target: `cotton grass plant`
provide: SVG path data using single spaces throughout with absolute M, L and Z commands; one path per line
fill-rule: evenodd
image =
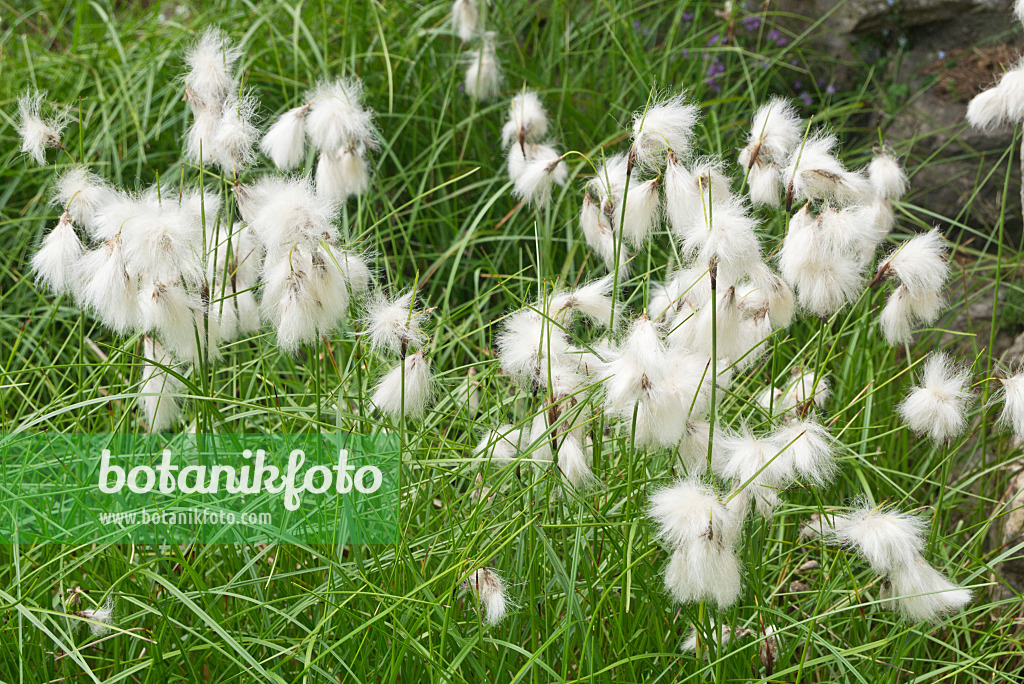
M 3 99 L 5 155 L 3 323 L 5 429 L 63 431 L 200 430 L 396 430 L 403 442 L 402 535 L 395 547 L 12 548 L 5 553 L 3 600 L 14 612 L 1 631 L 3 679 L 166 677 L 300 680 L 733 681 L 1005 681 L 1022 664 L 1013 626 L 1017 600 L 996 572 L 1021 546 L 990 542 L 1008 511 L 997 508 L 1022 411 L 1013 368 L 1000 366 L 984 336 L 945 331 L 970 303 L 1016 287 L 1005 279 L 1016 261 L 1001 232 L 931 233 L 936 218 L 915 204 L 913 140 L 875 151 L 879 132 L 858 129 L 859 94 L 817 92 L 808 107 L 787 86 L 816 55 L 793 34 L 780 46 L 771 15 L 707 6 L 640 8 L 614 1 L 590 16 L 568 8 L 462 2 L 407 8 L 358 3 L 333 10 L 217 4 L 185 19 L 82 14 L 74 23 L 101 81 L 30 34 Z M 141 202 L 151 186 L 153 216 L 200 199 L 199 218 L 215 232 L 172 266 L 190 306 L 189 338 L 104 316 L 58 268 L 101 246 L 85 228 L 91 211 L 115 211 L 98 190 Z M 488 52 L 503 76 L 482 100 L 465 73 Z M 330 313 L 306 306 L 305 287 L 336 270 Z M 233 303 L 253 316 L 231 336 L 210 335 Z M 207 96 L 182 101 L 193 64 L 206 65 Z M 219 60 L 184 59 L 214 24 Z M 27 94 L 35 120 L 24 153 L 17 99 Z M 265 265 L 248 273 L 235 256 L 252 240 Z M 345 111 L 347 126 L 332 127 L 312 117 L 317 106 Z M 914 396 L 924 423 L 919 437 L 900 411 Z M 933 440 L 934 415 L 961 419 Z M 707 83 L 712 60 L 731 76 Z

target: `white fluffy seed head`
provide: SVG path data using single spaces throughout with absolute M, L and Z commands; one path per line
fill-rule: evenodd
M 499 92 L 502 80 L 502 73 L 496 51 L 494 36 L 492 32 L 486 32 L 483 37 L 480 49 L 467 52 L 467 65 L 464 83 L 465 92 L 470 96 L 480 101 L 485 101 L 494 98 Z
M 777 204 L 781 198 L 782 180 L 779 167 L 773 163 L 755 165 L 749 169 L 747 177 L 750 200 L 756 205 L 764 205 L 768 206 Z
M 242 215 L 249 223 L 257 240 L 263 245 L 269 258 L 276 260 L 287 255 L 296 245 L 312 246 L 322 241 L 337 242 L 338 232 L 333 222 L 339 204 L 332 198 L 315 192 L 309 178 L 282 179 L 268 176 L 259 180 L 251 186 L 236 186 L 235 192 Z
M 1004 427 L 1009 427 L 1019 437 L 1024 437 L 1024 373 L 1001 379 L 1003 407 L 999 421 Z
M 879 317 L 879 323 L 885 340 L 890 346 L 905 345 L 911 341 L 913 332 L 912 328 L 914 319 L 912 299 L 906 287 L 901 284 L 891 293 Z
M 235 81 L 232 73 L 236 62 L 242 54 L 241 50 L 232 44 L 227 36 L 218 27 L 211 27 L 187 53 L 186 62 L 188 69 L 185 78 L 187 97 L 194 108 L 219 108 L 235 89 Z
M 488 625 L 493 626 L 499 624 L 507 614 L 511 604 L 506 595 L 506 583 L 497 572 L 488 568 L 479 568 L 471 573 L 464 582 L 462 586 L 476 596 L 479 601 L 483 619 Z
M 385 375 L 376 386 L 371 402 L 382 412 L 396 421 L 404 415 L 415 420 L 422 419 L 432 397 L 432 374 L 429 362 L 422 351 L 410 355 Z
M 336 153 L 323 151 L 319 155 L 316 177 L 316 189 L 318 194 L 338 203 L 343 202 L 352 196 L 362 194 L 369 186 L 369 171 L 363 155 L 364 149 L 360 148 L 356 150 L 343 149 Z
M 977 95 L 969 102 L 966 114 L 966 118 L 970 125 L 981 130 L 990 130 L 1004 124 L 1003 113 L 1005 108 L 1004 101 L 1006 93 L 997 86 L 984 91 Z
M 699 119 L 700 111 L 699 106 L 690 102 L 684 93 L 659 99 L 644 110 L 636 112 L 633 118 L 632 153 L 637 163 L 650 168 L 660 166 L 669 151 L 680 157 L 684 157 L 688 154 L 694 127 Z
M 658 490 L 651 496 L 647 515 L 657 524 L 657 534 L 669 547 L 686 549 L 705 542 L 729 545 L 735 542 L 734 534 L 737 526 L 736 514 L 728 509 L 719 499 L 716 491 L 708 484 L 698 479 L 677 480 L 672 486 Z
M 342 149 L 354 149 L 360 145 L 372 148 L 376 145 L 378 135 L 373 122 L 373 112 L 362 105 L 363 87 L 359 78 L 341 79 L 320 83 L 308 97 L 309 109 L 305 117 L 305 131 L 311 143 L 320 151 L 336 152 Z
M 1004 125 L 1014 125 L 1024 120 L 1024 60 L 1004 73 L 997 85 L 979 94 L 969 103 L 966 115 L 968 122 L 974 127 L 985 130 Z
M 61 217 L 56 227 L 48 233 L 32 259 L 32 267 L 36 274 L 36 279 L 57 293 L 72 293 L 78 288 L 81 273 L 79 265 L 85 253 L 85 249 L 66 211 Z
M 868 167 L 867 174 L 875 197 L 887 200 L 901 200 L 907 190 L 908 180 L 905 171 L 895 157 L 890 151 L 882 151 L 874 156 Z
M 791 152 L 788 163 L 782 174 L 787 187 L 787 199 L 809 201 L 824 199 L 841 206 L 858 203 L 870 195 L 870 184 L 862 175 L 847 170 L 842 163 L 833 153 L 838 140 L 832 135 L 817 135 L 809 138 Z
M 278 168 L 284 171 L 290 171 L 301 164 L 305 156 L 305 119 L 309 109 L 309 105 L 304 105 L 289 110 L 280 116 L 264 135 L 260 142 L 260 148 Z
M 967 426 L 967 403 L 974 397 L 969 387 L 970 375 L 969 370 L 957 366 L 942 352 L 933 355 L 925 362 L 919 385 L 913 388 L 900 406 L 900 412 L 907 425 L 918 434 L 925 434 L 937 442 L 945 442 L 960 434 Z
M 832 314 L 848 302 L 855 301 L 862 290 L 864 264 L 858 259 L 856 254 L 833 243 L 828 234 L 823 232 L 821 219 L 810 214 L 809 207 L 805 207 L 792 215 L 788 232 L 778 256 L 778 261 L 781 274 L 796 292 L 799 304 L 814 315 L 824 317 Z
M 77 225 L 90 231 L 94 231 L 97 212 L 105 206 L 117 200 L 117 192 L 109 183 L 84 167 L 76 166 L 62 174 L 56 181 L 56 190 L 52 199 L 52 203 L 60 206 L 67 211 L 72 221 Z
M 128 273 L 125 266 L 121 237 L 115 237 L 96 248 L 85 253 L 79 263 L 79 274 L 80 286 L 77 294 L 83 305 L 93 311 L 106 326 L 119 333 L 131 332 L 139 322 L 138 294 L 138 284 Z
M 172 364 L 171 356 L 157 340 L 150 336 L 144 336 L 143 341 L 143 349 L 142 386 L 141 390 L 143 406 L 150 432 L 163 432 L 174 426 L 180 419 L 181 399 L 178 395 L 186 390 L 179 379 L 167 372 L 166 367 Z
M 239 171 L 252 164 L 255 158 L 255 151 L 254 147 L 259 135 L 255 122 L 258 100 L 252 95 L 246 94 L 240 97 L 229 97 L 223 107 L 212 140 L 204 141 L 204 163 L 214 163 L 227 172 L 232 172 L 237 176 Z
M 826 524 L 826 541 L 853 547 L 866 559 L 875 573 L 886 575 L 901 567 L 905 567 L 916 562 L 924 548 L 924 537 L 927 526 L 925 520 L 919 515 L 906 513 L 890 508 L 861 505 L 848 513 L 835 515 L 830 526 Z
M 800 144 L 802 135 L 802 122 L 793 104 L 781 97 L 774 97 L 758 109 L 752 120 L 747 146 L 741 153 L 739 161 L 742 166 L 752 172 L 756 168 L 763 168 L 773 164 L 784 164 L 792 151 Z
M 633 246 L 637 248 L 642 248 L 647 239 L 658 225 L 661 213 L 661 199 L 659 191 L 659 179 L 653 179 L 648 181 L 632 184 L 625 196 L 625 207 L 624 220 L 621 231 L 624 238 Z
M 610 274 L 604 277 L 585 284 L 574 290 L 557 294 L 551 297 L 548 303 L 549 315 L 556 320 L 569 320 L 569 316 L 573 313 L 578 312 L 595 323 L 604 326 L 611 325 L 613 309 L 611 293 L 614 282 L 614 276 Z M 618 314 L 622 308 L 621 302 L 615 306 L 616 318 L 622 320 Z
M 509 176 L 514 180 L 513 195 L 520 199 L 542 207 L 550 201 L 553 184 L 564 185 L 568 176 L 568 168 L 558 152 L 551 146 L 540 144 L 526 143 L 522 145 L 514 144 L 509 150 Z M 526 154 L 522 155 L 525 148 Z
M 422 319 L 426 316 L 426 312 L 415 310 L 415 292 L 411 289 L 391 300 L 383 293 L 379 293 L 369 302 L 364 320 L 365 330 L 372 349 L 379 352 L 387 352 L 404 355 L 406 350 L 421 347 L 427 340 L 421 326 Z
M 921 557 L 917 557 L 912 562 L 895 567 L 889 574 L 889 593 L 903 617 L 914 622 L 924 621 L 937 623 L 946 615 L 959 611 L 971 602 L 971 591 L 960 587 L 950 581 Z
M 813 418 L 789 422 L 773 433 L 772 438 L 783 459 L 792 470 L 796 478 L 821 486 L 831 481 L 838 469 L 836 464 L 835 443 L 827 428 Z
M 537 94 L 532 91 L 524 91 L 516 95 L 510 104 L 508 121 L 504 125 L 502 129 L 502 142 L 504 147 L 509 147 L 514 144 L 533 143 L 540 143 L 546 135 L 548 128 L 548 119 L 547 114 Z
M 493 430 L 489 430 L 481 439 L 473 452 L 473 457 L 499 465 L 506 465 L 515 461 L 521 451 L 529 442 L 529 430 L 524 428 L 517 428 L 512 425 L 508 424 Z
M 481 33 L 480 16 L 475 0 L 455 0 L 452 7 L 452 21 L 456 32 L 463 42 L 469 42 Z
M 29 155 L 40 165 L 46 164 L 45 149 L 61 147 L 61 135 L 70 120 L 70 111 L 65 107 L 58 107 L 52 116 L 48 119 L 43 118 L 41 111 L 46 94 L 38 92 L 22 95 L 18 100 L 19 115 L 18 130 L 22 145 L 22 153 Z
M 897 278 L 907 289 L 911 299 L 919 298 L 928 301 L 940 296 L 949 274 L 948 251 L 938 227 L 926 233 L 919 234 L 903 243 L 892 252 L 879 270 L 885 269 Z
M 575 431 L 566 433 L 560 439 L 556 439 L 557 447 L 555 454 L 558 469 L 573 488 L 582 491 L 592 488 L 598 484 L 598 480 L 591 470 L 588 456 L 584 444 Z

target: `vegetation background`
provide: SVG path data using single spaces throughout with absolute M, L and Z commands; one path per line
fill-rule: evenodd
M 18 153 L 16 97 L 33 87 L 73 106 L 77 119 L 66 140 L 98 173 L 128 189 L 199 174 L 182 164 L 179 144 L 190 121 L 180 80 L 183 50 L 209 25 L 219 25 L 244 47 L 244 81 L 258 94 L 266 122 L 297 102 L 319 78 L 360 76 L 383 136 L 371 192 L 348 204 L 341 219 L 347 239 L 374 252 L 381 281 L 402 289 L 416 284 L 426 305 L 437 307 L 428 352 L 441 377 L 439 400 L 422 425 L 403 425 L 407 447 L 401 542 L 385 548 L 44 546 L 0 548 L 0 681 L 561 682 L 783 681 L 788 682 L 1020 682 L 1022 667 L 1020 593 L 998 573 L 1001 562 L 1020 557 L 1024 543 L 1003 543 L 1001 497 L 1021 452 L 1008 435 L 992 427 L 998 412 L 989 402 L 1000 366 L 991 344 L 1020 308 L 1019 251 L 1004 235 L 1004 223 L 976 226 L 968 202 L 960 216 L 945 218 L 958 249 L 947 329 L 925 332 L 913 350 L 890 350 L 873 327 L 882 295 L 872 291 L 832 322 L 800 322 L 775 343 L 773 355 L 735 382 L 721 410 L 734 425 L 760 386 L 799 367 L 824 370 L 835 391 L 826 415 L 844 444 L 841 476 L 825 490 L 791 492 L 770 523 L 755 521 L 743 551 L 747 590 L 737 606 L 715 619 L 741 627 L 778 626 L 782 649 L 773 675 L 762 668 L 756 634 L 702 660 L 679 649 L 698 616 L 697 606 L 672 606 L 660 583 L 666 555 L 643 515 L 647 494 L 671 477 L 671 454 L 636 451 L 625 437 L 599 456 L 595 471 L 606 486 L 585 496 L 564 495 L 553 471 L 536 479 L 471 464 L 471 451 L 485 428 L 529 419 L 528 402 L 498 371 L 491 345 L 502 316 L 557 282 L 572 284 L 604 272 L 576 229 L 581 180 L 593 167 L 571 157 L 571 181 L 544 212 L 519 206 L 510 196 L 499 136 L 509 98 L 524 85 L 541 93 L 560 144 L 595 159 L 624 147 L 629 117 L 657 91 L 687 89 L 703 108 L 697 147 L 734 162 L 754 109 L 772 93 L 793 97 L 804 115 L 839 132 L 849 165 L 864 164 L 883 133 L 876 125 L 904 103 L 886 80 L 887 56 L 838 65 L 781 16 L 698 1 L 498 2 L 489 11 L 506 77 L 501 98 L 476 104 L 461 92 L 465 48 L 450 29 L 448 2 L 211 1 L 202 3 L 0 2 L 0 430 L 95 431 L 138 430 L 139 340 L 118 338 L 34 284 L 26 266 L 32 251 L 60 212 L 47 204 L 53 169 L 36 167 Z M 291 358 L 274 347 L 272 333 L 234 344 L 222 362 L 191 377 L 193 420 L 219 430 L 272 431 L 367 427 L 361 407 L 383 365 L 346 329 L 321 346 Z M 971 607 L 936 627 L 907 623 L 879 607 L 878 580 L 847 552 L 798 539 L 799 525 L 811 512 L 858 497 L 926 510 L 933 518 L 927 558 L 977 595 Z M 902 430 L 893 410 L 925 352 L 944 345 L 973 364 L 979 397 L 969 435 L 948 447 L 933 445 Z M 498 627 L 486 628 L 459 582 L 482 563 L 506 576 L 517 610 Z M 61 600 L 75 586 L 87 592 L 86 602 L 117 596 L 117 629 L 103 639 L 73 628 Z M 647 286 L 676 263 L 665 234 L 639 260 L 624 293 L 637 314 Z M 918 187 L 898 208 L 900 238 L 941 218 L 913 203 Z M 466 411 L 458 392 L 473 368 L 482 388 L 479 412 Z M 764 228 L 770 250 L 785 231 L 785 215 L 768 211 Z M 929 160 L 914 158 L 916 140 L 892 141 L 912 172 Z M 1015 152 L 1009 149 L 991 174 L 1008 187 Z M 963 313 L 979 302 L 996 302 L 981 320 Z M 856 75 L 838 85 L 836 68 Z

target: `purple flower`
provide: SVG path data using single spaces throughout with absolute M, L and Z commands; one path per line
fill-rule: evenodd
M 749 16 L 742 19 L 743 24 L 745 29 L 750 32 L 756 31 L 760 28 L 761 22 L 759 17 L 753 16 Z
M 811 95 L 806 91 L 802 91 L 799 95 L 800 99 L 803 101 L 805 105 L 810 106 L 813 102 Z
M 680 53 L 680 57 L 686 58 L 688 57 L 690 53 L 688 49 L 682 49 Z
M 720 34 L 716 33 L 711 37 L 707 43 L 708 48 L 709 47 L 713 46 L 719 42 L 720 38 Z
M 833 95 L 837 93 L 837 89 L 835 85 L 833 84 L 829 84 L 825 89 L 825 93 L 829 95 Z
M 684 21 L 688 22 L 693 20 L 695 15 L 691 12 L 682 12 L 681 17 L 682 21 Z
M 794 89 L 801 89 L 803 86 L 802 81 L 798 80 L 794 80 L 792 86 L 793 84 Z
M 818 88 L 820 88 L 824 87 L 826 82 L 824 78 L 819 76 L 816 80 L 816 84 Z

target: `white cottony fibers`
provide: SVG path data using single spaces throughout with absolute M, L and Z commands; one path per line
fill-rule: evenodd
M 800 144 L 802 132 L 801 120 L 794 106 L 784 98 L 774 97 L 758 109 L 752 120 L 747 146 L 740 152 L 739 161 L 740 165 L 752 172 L 755 168 L 783 164 L 792 151 Z
M 547 145 L 528 143 L 512 145 L 509 150 L 508 166 L 510 177 L 514 182 L 513 194 L 518 198 L 539 205 L 546 204 L 550 198 L 552 184 L 564 185 L 568 176 L 568 169 L 557 150 Z
M 890 152 L 884 151 L 874 156 L 868 167 L 867 173 L 874 195 L 879 198 L 887 200 L 900 200 L 907 191 L 908 181 L 905 172 L 894 156 Z
M 107 601 L 101 606 L 96 607 L 74 612 L 74 615 L 85 619 L 89 627 L 91 634 L 95 636 L 102 636 L 108 633 L 115 617 L 115 606 L 113 597 L 108 597 Z
M 483 35 L 481 49 L 467 52 L 468 60 L 464 84 L 465 92 L 472 97 L 481 101 L 489 100 L 498 94 L 502 79 L 501 68 L 497 57 L 493 32 L 488 32 Z
M 997 85 L 981 93 L 970 101 L 966 114 L 967 121 L 973 126 L 984 130 L 1007 124 L 1014 125 L 1024 120 L 1024 61 L 1020 61 L 1012 68 L 1004 73 Z
M 404 355 L 407 349 L 421 347 L 427 339 L 421 328 L 421 320 L 427 313 L 415 310 L 415 292 L 411 289 L 394 299 L 390 299 L 382 293 L 378 293 L 368 304 L 364 323 L 371 347 L 376 351 L 389 351 L 395 354 Z
M 476 0 L 455 0 L 452 7 L 452 19 L 454 27 L 460 38 L 464 42 L 468 42 L 478 35 L 481 29 L 480 22 L 480 16 L 476 4 Z
M 169 374 L 164 367 L 170 365 L 172 359 L 160 343 L 150 336 L 145 336 L 143 342 L 143 353 L 145 360 L 142 370 L 142 383 L 143 405 L 150 432 L 163 432 L 179 421 L 181 401 L 177 394 L 183 393 L 185 389 L 179 379 Z
M 263 151 L 279 169 L 286 171 L 292 170 L 302 162 L 305 156 L 305 118 L 311 106 L 307 104 L 290 110 L 281 115 L 265 134 L 260 142 L 260 147 Z
M 659 165 L 669 150 L 678 156 L 685 156 L 688 152 L 693 129 L 699 118 L 700 111 L 699 106 L 688 101 L 684 93 L 658 100 L 644 110 L 636 112 L 633 118 L 632 153 L 636 161 L 643 166 L 652 167 Z
M 577 435 L 573 433 L 565 433 L 557 443 L 556 457 L 558 468 L 575 490 L 585 490 L 597 484 L 597 479 L 591 470 L 583 444 Z
M 120 237 L 115 237 L 97 248 L 85 253 L 79 263 L 81 286 L 78 294 L 83 304 L 95 312 L 105 324 L 117 333 L 128 333 L 139 321 L 137 294 L 138 286 L 128 274 L 125 267 L 123 248 Z
M 232 73 L 235 63 L 241 55 L 241 50 L 231 44 L 228 38 L 219 28 L 214 27 L 207 30 L 197 43 L 192 47 L 186 56 L 186 62 L 189 68 L 185 78 L 185 86 L 190 91 L 189 100 L 201 108 L 218 108 L 231 94 L 235 88 L 235 83 Z
M 727 608 L 735 602 L 741 590 L 741 574 L 735 548 L 743 521 L 742 514 L 723 505 L 710 487 L 696 480 L 681 481 L 652 495 L 648 514 L 658 525 L 658 535 L 674 550 L 665 575 L 665 587 L 678 602 L 685 603 L 706 600 L 713 602 L 720 608 Z
M 121 232 L 126 263 L 129 273 L 133 275 L 143 274 L 151 278 L 171 282 L 182 280 L 191 285 L 198 285 L 202 279 L 202 223 L 197 217 L 181 209 L 169 198 L 167 204 L 159 204 L 155 201 L 145 201 L 140 208 L 139 220 L 134 220 L 125 224 Z
M 926 314 L 931 310 L 932 303 L 939 298 L 949 273 L 949 267 L 947 249 L 937 228 L 925 233 L 919 234 L 903 243 L 893 251 L 879 269 L 879 274 L 891 273 L 907 288 L 912 310 L 926 322 L 931 322 Z
M 215 163 L 225 171 L 237 173 L 241 169 L 251 164 L 255 157 L 254 146 L 260 133 L 254 123 L 258 100 L 249 94 L 239 98 L 231 97 L 225 102 L 212 139 L 203 141 L 204 163 Z
M 1018 437 L 1024 437 L 1024 374 L 1019 374 L 1001 380 L 1003 391 L 1002 397 L 1004 404 L 999 421 L 1001 425 L 1010 427 Z
M 898 568 L 912 565 L 924 550 L 926 522 L 920 515 L 901 512 L 895 509 L 863 505 L 845 515 L 835 515 L 826 536 L 827 540 L 854 547 L 869 563 L 873 571 L 881 575 L 886 575 Z
M 41 107 L 45 97 L 45 93 L 36 92 L 24 95 L 18 99 L 19 115 L 18 131 L 22 144 L 22 153 L 30 155 L 38 164 L 42 165 L 46 163 L 45 148 L 55 148 L 61 146 L 61 134 L 70 120 L 70 115 L 67 108 L 58 108 L 54 116 L 48 120 L 44 120 L 41 114 Z
M 629 334 L 621 346 L 617 355 L 597 372 L 604 388 L 606 408 L 615 415 L 632 415 L 634 405 L 646 397 L 651 386 L 658 386 L 662 378 L 668 371 L 669 364 L 667 351 L 656 327 L 648 318 L 642 317 L 634 322 Z
M 201 318 L 197 315 L 201 310 L 201 301 L 178 284 L 168 284 L 160 282 L 146 282 L 139 292 L 139 308 L 141 325 L 144 330 L 157 333 L 165 346 L 181 362 L 195 362 L 199 357 L 198 337 L 202 335 Z
M 810 138 L 791 152 L 789 161 L 783 173 L 783 178 L 787 185 L 787 200 L 797 199 L 808 200 L 826 199 L 841 205 L 857 203 L 869 195 L 870 186 L 867 180 L 860 174 L 848 171 L 840 161 L 832 154 L 838 140 L 833 136 L 816 135 Z
M 584 197 L 580 213 L 580 226 L 589 247 L 595 251 L 609 270 L 614 270 L 618 264 L 620 278 L 624 279 L 628 274 L 628 261 L 630 256 L 626 248 L 616 237 L 611 218 L 604 212 L 599 204 L 593 200 L 588 192 Z
M 717 624 L 714 619 L 711 619 L 711 628 L 714 633 L 709 642 L 716 645 L 727 646 L 732 640 L 749 636 L 753 634 L 751 630 L 744 628 L 733 628 L 729 626 Z M 693 627 L 687 639 L 686 638 L 679 648 L 684 651 L 695 651 L 698 639 L 697 628 Z
M 912 337 L 912 327 L 914 319 L 914 301 L 906 287 L 900 284 L 889 297 L 879 318 L 879 322 L 885 339 L 890 346 L 908 344 Z
M 319 156 L 316 177 L 316 187 L 317 193 L 335 201 L 342 202 L 354 195 L 362 194 L 369 187 L 369 172 L 361 149 L 353 150 L 343 149 L 336 153 L 323 150 Z
M 432 374 L 429 362 L 422 351 L 411 355 L 386 374 L 377 385 L 371 401 L 380 411 L 394 419 L 399 419 L 403 414 L 417 420 L 423 417 L 432 396 Z
M 781 98 L 775 97 L 758 109 L 752 121 L 747 146 L 740 152 L 738 160 L 742 168 L 746 170 L 750 197 L 755 204 L 776 204 L 780 198 L 782 181 L 781 167 L 801 140 L 801 121 L 792 104 Z
M 286 351 L 296 352 L 302 344 L 316 341 L 320 309 L 312 273 L 312 254 L 304 249 L 296 249 L 291 253 L 267 263 L 264 270 L 261 306 L 263 317 L 277 329 L 277 344 Z
M 502 128 L 502 142 L 504 147 L 509 147 L 514 144 L 539 143 L 547 133 L 548 125 L 547 114 L 537 94 L 532 91 L 525 91 L 516 95 L 512 100 L 509 110 L 509 118 Z
M 473 453 L 474 457 L 484 460 L 489 460 L 493 463 L 503 465 L 515 461 L 517 456 L 525 445 L 529 443 L 529 430 L 522 428 L 516 428 L 511 425 L 504 425 L 496 429 L 489 431 L 479 442 Z
M 837 470 L 834 449 L 834 441 L 826 428 L 812 418 L 794 422 L 787 423 L 777 430 L 771 437 L 782 458 L 797 478 L 806 479 L 819 486 L 831 481 Z
M 795 290 L 799 304 L 815 315 L 823 317 L 832 314 L 848 302 L 855 301 L 861 291 L 863 282 L 863 265 L 855 255 L 844 250 L 833 242 L 821 229 L 821 221 L 808 213 L 810 209 L 806 206 L 791 217 L 788 233 L 778 256 L 780 273 Z
M 508 316 L 496 341 L 502 369 L 523 385 L 533 390 L 548 382 L 546 374 L 542 374 L 542 364 L 550 358 L 554 367 L 560 359 L 565 359 L 568 353 L 569 341 L 566 332 L 536 311 L 531 309 L 523 309 Z
M 776 204 L 781 196 L 782 180 L 778 166 L 773 163 L 764 165 L 758 164 L 749 169 L 747 177 L 750 200 L 756 205 L 769 205 Z
M 992 129 L 1004 123 L 1003 114 L 1005 108 L 1004 101 L 1007 92 L 997 86 L 984 91 L 977 95 L 969 102 L 966 114 L 966 118 L 971 126 L 984 130 Z
M 236 189 L 240 209 L 244 218 L 248 221 L 256 238 L 265 248 L 269 258 L 275 259 L 288 256 L 294 245 L 302 244 L 310 248 L 321 241 L 336 242 L 339 233 L 333 222 L 338 206 L 332 198 L 314 193 L 309 178 L 296 178 L 288 180 L 266 178 L 260 180 L 249 189 Z
M 778 493 L 792 484 L 795 474 L 791 461 L 781 454 L 779 445 L 773 439 L 757 437 L 745 429 L 736 434 L 725 433 L 719 437 L 723 454 L 722 462 L 718 466 L 717 471 L 720 475 L 733 481 L 736 487 L 741 487 L 752 496 L 758 510 L 765 517 L 769 516 L 779 500 Z
M 658 191 L 659 183 L 658 178 L 631 185 L 625 196 L 625 210 L 623 218 L 622 235 L 634 247 L 640 248 L 657 226 L 660 216 L 660 195 Z
M 86 251 L 69 218 L 68 211 L 61 215 L 57 226 L 47 234 L 38 250 L 32 258 L 32 266 L 38 281 L 45 283 L 52 291 L 59 293 L 71 292 L 76 289 L 80 278 L 79 263 Z
M 97 212 L 106 205 L 116 200 L 117 192 L 107 182 L 84 167 L 73 167 L 58 178 L 52 203 L 60 206 L 67 211 L 71 220 L 77 225 L 90 231 L 94 229 Z
M 707 229 L 708 217 L 715 212 L 720 204 L 738 203 L 731 191 L 729 180 L 722 171 L 722 161 L 717 159 L 702 159 L 695 163 L 692 171 L 686 168 L 673 153 L 668 156 L 664 177 L 666 214 L 673 231 L 681 238 L 686 238 Z
M 590 282 L 572 291 L 554 295 L 549 302 L 548 309 L 552 317 L 564 312 L 578 312 L 594 322 L 607 327 L 611 323 L 612 313 L 612 300 L 610 296 L 614 282 L 613 274 Z M 620 303 L 616 308 L 616 312 L 622 308 Z
M 506 598 L 506 586 L 504 580 L 492 569 L 480 568 L 470 574 L 463 583 L 463 587 L 471 592 L 479 601 L 484 621 L 489 625 L 494 626 L 501 622 L 507 614 L 511 602 Z
M 719 441 L 711 442 L 711 424 L 706 421 L 688 421 L 683 431 L 682 436 L 678 443 L 677 452 L 679 463 L 684 470 L 689 473 L 703 472 L 706 467 L 710 442 L 712 453 L 713 468 L 717 466 L 717 462 L 722 450 Z
M 970 375 L 968 370 L 956 367 L 943 352 L 934 355 L 925 362 L 920 385 L 912 389 L 900 407 L 900 412 L 909 427 L 919 434 L 926 434 L 937 442 L 947 441 L 961 433 L 967 426 L 966 404 L 973 396 L 969 388 Z
M 377 140 L 377 133 L 373 123 L 373 112 L 362 106 L 363 87 L 360 79 L 352 78 L 320 83 L 314 91 L 308 96 L 309 108 L 305 118 L 305 129 L 310 142 L 320 151 L 334 151 L 360 144 L 373 148 Z
M 1014 3 L 1013 12 L 1017 19 L 1023 23 L 1024 23 L 1024 0 L 1016 0 Z
M 918 621 L 938 622 L 944 615 L 959 611 L 971 601 L 971 591 L 960 587 L 948 580 L 943 574 L 936 570 L 921 557 L 916 557 L 913 562 L 893 568 L 888 577 L 891 597 L 896 601 L 899 612 L 909 620 Z

